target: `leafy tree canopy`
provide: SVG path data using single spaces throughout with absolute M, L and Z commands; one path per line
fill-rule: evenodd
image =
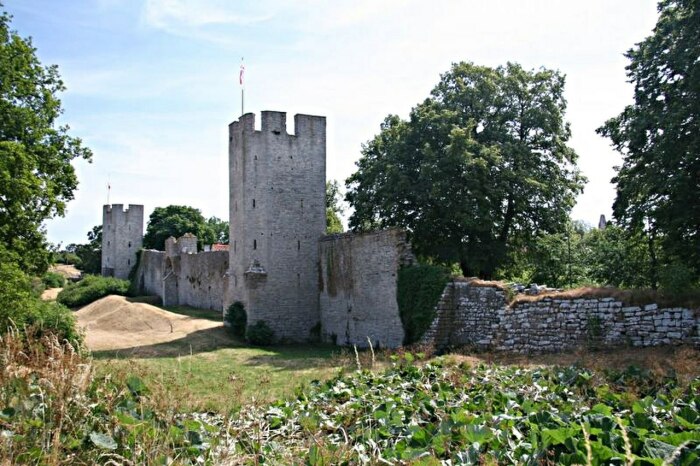
M 342 204 L 342 196 L 340 192 L 339 184 L 336 180 L 326 181 L 326 233 L 329 234 L 342 233 L 344 229 L 340 217 L 344 211 Z
M 218 218 L 219 217 L 210 217 L 207 221 L 207 225 L 211 230 L 213 234 L 214 242 L 224 244 L 229 244 L 229 222 Z
M 634 103 L 626 107 L 621 114 L 607 121 L 597 132 L 611 139 L 613 147 L 623 155 L 623 163 L 613 180 L 617 187 L 617 195 L 613 206 L 614 216 L 622 226 L 630 230 L 647 230 L 652 239 L 658 234 L 668 261 L 685 264 L 698 276 L 700 272 L 700 153 L 700 32 L 700 3 L 695 0 L 662 0 L 658 6 L 660 15 L 652 34 L 627 52 L 630 62 L 626 69 L 629 80 L 634 84 Z
M 76 254 L 80 260 L 80 269 L 84 272 L 92 274 L 101 274 L 102 231 L 102 225 L 96 225 L 87 233 L 88 243 L 84 244 L 71 244 L 66 247 L 66 251 Z
M 83 146 L 80 139 L 68 136 L 68 126 L 57 126 L 57 120 L 62 112 L 61 103 L 57 96 L 64 88 L 56 66 L 42 66 L 30 39 L 20 37 L 10 26 L 11 17 L 3 12 L 0 16 L 0 241 L 11 254 L 24 272 L 41 273 L 47 268 L 49 259 L 42 222 L 51 217 L 64 215 L 67 202 L 71 200 L 78 183 L 71 161 L 76 158 L 91 159 L 91 151 Z
M 217 241 L 214 231 L 202 215 L 200 210 L 189 206 L 170 205 L 166 207 L 157 207 L 149 217 L 146 233 L 143 240 L 143 248 L 150 249 L 164 250 L 165 240 L 171 236 L 177 238 L 187 233 L 191 233 L 198 237 L 198 244 L 200 248 L 205 244 L 211 244 Z
M 585 181 L 575 166 L 577 155 L 567 144 L 571 132 L 565 120 L 564 77 L 558 72 L 545 69 L 528 71 L 513 63 L 495 69 L 462 62 L 453 65 L 425 101 L 414 107 L 407 122 L 392 114 L 386 118 L 378 135 L 363 146 L 357 172 L 347 180 L 347 199 L 355 210 L 350 219 L 350 227 L 355 230 L 394 226 L 407 228 L 418 253 L 449 263 L 458 262 L 464 274 L 490 277 L 503 261 L 511 245 L 527 242 L 536 234 L 563 230 L 572 206 Z

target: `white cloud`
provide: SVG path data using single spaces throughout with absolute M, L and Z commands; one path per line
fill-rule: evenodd
M 142 14 L 143 20 L 150 26 L 170 31 L 180 28 L 194 28 L 202 26 L 217 24 L 229 24 L 246 25 L 260 22 L 269 19 L 271 15 L 236 13 L 230 5 L 220 1 L 212 0 L 146 0 Z

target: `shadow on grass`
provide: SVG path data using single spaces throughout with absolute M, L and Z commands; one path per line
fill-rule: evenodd
M 182 338 L 166 342 L 112 350 L 92 351 L 92 357 L 96 360 L 123 359 L 147 359 L 168 358 L 209 353 L 222 349 L 239 349 L 253 352 L 242 364 L 250 367 L 265 365 L 282 370 L 302 370 L 326 365 L 326 361 L 331 361 L 340 349 L 332 345 L 316 344 L 283 345 L 259 347 L 248 345 L 243 339 L 232 336 L 224 327 L 215 327 L 194 332 Z
M 182 338 L 170 341 L 148 345 L 144 345 L 114 350 L 108 350 L 92 351 L 93 359 L 144 359 L 166 357 L 172 357 L 210 352 L 222 348 L 242 347 L 246 344 L 241 340 L 234 337 L 222 327 L 214 327 L 193 332 Z

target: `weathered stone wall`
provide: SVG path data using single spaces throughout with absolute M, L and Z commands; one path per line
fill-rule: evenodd
M 546 297 L 536 301 L 518 303 L 509 308 L 506 303 L 505 292 L 497 287 L 476 286 L 464 281 L 456 281 L 448 284 L 436 309 L 436 317 L 422 341 L 439 347 L 471 345 L 479 348 L 522 353 L 551 352 L 573 349 L 584 346 L 616 346 L 621 345 L 644 346 L 685 343 L 700 344 L 700 318 L 697 311 L 681 308 L 660 308 L 655 304 L 640 306 L 627 306 L 613 298 L 575 299 L 562 299 Z
M 136 253 L 142 247 L 144 205 L 130 205 L 126 207 L 122 204 L 103 205 L 103 222 L 101 268 L 103 276 L 112 276 L 122 279 L 127 279 L 136 259 Z
M 166 253 L 162 251 L 152 250 L 142 250 L 138 268 L 134 278 L 138 282 L 134 285 L 142 294 L 159 296 L 163 299 L 163 281 Z
M 225 304 L 240 300 L 245 306 L 250 324 L 262 319 L 273 329 L 277 338 L 290 341 L 304 341 L 312 338 L 312 331 L 320 321 L 318 286 L 318 241 L 325 231 L 325 186 L 326 122 L 323 116 L 295 115 L 295 135 L 287 134 L 285 112 L 262 112 L 261 131 L 255 131 L 255 114 L 246 114 L 229 126 L 230 220 L 230 266 L 231 286 Z
M 183 254 L 179 256 L 168 256 L 166 252 L 151 250 L 143 250 L 135 278 L 137 289 L 143 294 L 160 296 L 164 306 L 184 305 L 204 309 L 222 310 L 224 298 L 228 284 L 228 252 L 224 251 L 206 252 L 195 254 Z
M 226 290 L 228 278 L 227 274 L 229 263 L 229 255 L 227 251 L 212 251 L 195 254 L 182 254 L 180 258 L 178 280 L 178 304 L 203 309 L 223 310 L 224 295 Z
M 404 333 L 397 303 L 397 272 L 407 254 L 408 248 L 403 231 L 393 229 L 362 234 L 343 234 L 326 236 L 319 242 L 320 256 L 320 271 L 319 280 L 320 296 L 321 334 L 324 341 L 345 345 L 368 346 L 369 337 L 374 347 L 398 347 L 403 343 Z

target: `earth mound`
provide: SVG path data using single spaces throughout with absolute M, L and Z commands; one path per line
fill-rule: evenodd
M 87 347 L 93 351 L 128 349 L 169 342 L 184 338 L 193 333 L 218 327 L 222 327 L 222 322 L 196 318 L 170 312 L 146 303 L 136 302 L 131 302 L 125 297 L 111 295 L 89 304 L 75 313 L 78 325 L 85 330 Z

